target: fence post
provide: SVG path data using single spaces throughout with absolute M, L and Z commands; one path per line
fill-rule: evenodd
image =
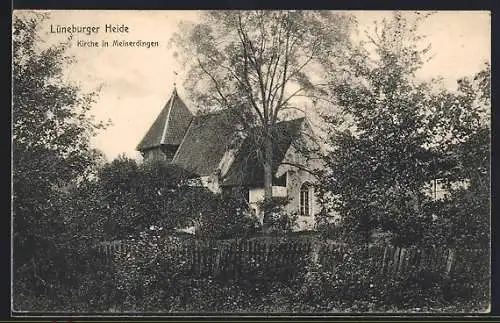
M 389 273 L 393 275 L 396 274 L 397 270 L 398 260 L 399 260 L 398 258 L 400 249 L 401 248 L 397 247 L 393 249 L 392 248 L 390 249 L 394 250 L 394 251 L 391 264 Z
M 399 265 L 397 267 L 397 276 L 400 276 L 398 275 L 403 274 L 402 270 L 403 270 L 405 258 L 406 250 L 405 248 L 400 248 L 399 263 Z
M 309 247 L 311 251 L 310 250 L 311 255 L 311 259 L 314 264 L 318 264 L 318 263 L 320 259 L 319 255 L 321 247 L 319 242 L 315 243 L 310 243 Z
M 201 276 L 202 269 L 201 258 L 201 254 L 200 245 L 197 240 L 195 243 L 195 253 L 196 265 L 197 273 L 198 277 Z
M 454 250 L 450 249 L 449 250 L 448 258 L 447 260 L 446 273 L 447 275 L 451 274 L 452 267 L 454 263 Z
M 385 245 L 384 251 L 383 255 L 382 264 L 381 274 L 384 274 L 385 272 L 386 263 L 387 255 L 388 250 L 387 252 L 387 250 L 389 246 L 387 245 Z

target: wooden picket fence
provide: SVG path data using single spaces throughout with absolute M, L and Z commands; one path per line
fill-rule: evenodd
M 354 256 L 361 257 L 368 260 L 369 265 L 374 268 L 378 268 L 378 272 L 389 277 L 396 277 L 411 270 L 417 270 L 426 269 L 451 274 L 460 265 L 457 261 L 457 257 L 456 253 L 453 249 L 443 248 L 438 248 L 422 250 L 412 247 L 407 248 L 401 247 L 395 247 L 391 245 L 373 245 L 371 246 L 366 246 L 357 251 Z M 320 249 L 319 263 L 323 266 L 328 268 L 345 261 L 346 255 L 350 255 L 349 250 L 350 246 L 326 245 Z
M 378 273 L 386 277 L 396 277 L 410 271 L 426 269 L 444 273 L 450 275 L 460 270 L 473 270 L 474 263 L 478 261 L 476 253 L 440 248 L 421 250 L 413 247 L 407 248 L 396 247 L 389 245 L 376 245 L 359 247 L 354 250 L 351 246 L 343 244 L 321 242 L 314 239 L 302 239 L 290 240 L 262 238 L 258 239 L 241 239 L 208 241 L 192 240 L 187 240 L 180 244 L 167 247 L 169 254 L 173 254 L 185 260 L 189 269 L 189 274 L 195 277 L 222 277 L 232 279 L 237 279 L 241 277 L 249 277 L 257 271 L 271 275 L 270 279 L 291 279 L 304 269 L 305 265 L 314 263 L 326 269 L 331 269 L 346 261 L 350 261 L 349 257 L 366 260 L 369 268 L 375 268 Z M 127 252 L 131 246 L 130 242 L 116 241 L 101 244 L 97 247 L 104 261 L 111 261 L 116 251 Z

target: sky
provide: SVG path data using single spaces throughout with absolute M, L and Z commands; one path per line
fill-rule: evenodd
M 60 26 L 76 25 L 100 26 L 100 32 L 91 35 L 76 34 L 71 41 L 72 45 L 68 53 L 75 56 L 76 62 L 65 71 L 68 79 L 77 84 L 85 91 L 100 89 L 98 100 L 91 111 L 97 120 L 111 120 L 112 125 L 93 139 L 93 145 L 104 153 L 107 159 L 111 160 L 122 153 L 137 159 L 140 155 L 135 148 L 171 95 L 175 83 L 181 98 L 185 98 L 183 84 L 183 71 L 175 59 L 168 40 L 178 29 L 178 23 L 185 20 L 196 22 L 200 11 L 147 11 L 143 10 L 125 11 L 106 11 L 58 10 L 49 12 L 49 19 L 44 22 L 40 31 L 40 38 L 48 45 L 66 40 L 68 34 L 50 32 Z M 490 61 L 490 13 L 485 11 L 447 11 L 434 13 L 420 28 L 419 32 L 427 36 L 427 40 L 431 45 L 432 60 L 425 64 L 417 76 L 422 79 L 442 77 L 446 87 L 453 89 L 458 78 L 471 75 L 480 70 L 485 61 Z M 149 48 L 89 47 L 78 47 L 78 41 L 112 41 L 116 39 L 131 41 L 137 40 L 158 42 L 158 46 Z M 390 15 L 388 11 L 352 11 L 356 16 L 361 31 L 372 28 L 374 22 Z M 105 33 L 103 29 L 106 24 L 117 26 L 128 26 L 128 33 Z M 24 13 L 15 10 L 14 15 Z

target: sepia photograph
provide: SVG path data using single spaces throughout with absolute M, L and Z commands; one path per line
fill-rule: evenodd
M 239 315 L 243 316 L 352 315 L 471 315 L 491 312 L 491 11 L 225 10 L 14 10 L 12 20 L 12 208 L 11 315 L 16 316 L 176 316 Z

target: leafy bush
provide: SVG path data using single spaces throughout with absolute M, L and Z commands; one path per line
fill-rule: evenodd
M 451 276 L 446 278 L 443 288 L 444 298 L 450 302 L 466 304 L 470 308 L 477 311 L 483 311 L 489 306 L 491 289 L 491 271 L 489 250 L 479 249 L 463 249 L 457 251 L 457 257 L 460 261 Z
M 192 248 L 191 244 L 184 245 L 181 239 L 163 236 L 157 232 L 151 231 L 141 235 L 140 239 L 136 240 L 130 251 L 119 253 L 115 261 L 117 273 L 114 282 L 118 291 L 115 303 L 121 306 L 120 311 L 159 311 L 163 312 L 180 311 L 227 311 L 272 310 L 272 295 L 279 295 L 282 289 L 288 288 L 288 296 L 282 295 L 282 301 L 287 304 L 292 301 L 289 297 L 296 278 L 301 276 L 308 260 L 306 249 L 301 257 L 294 251 L 294 257 L 285 260 L 285 266 L 272 266 L 264 257 L 249 259 L 241 268 L 235 276 L 226 277 L 224 273 L 213 276 L 203 273 L 192 272 L 198 267 L 192 267 L 186 256 L 190 255 L 183 254 L 184 248 Z M 277 242 L 276 250 L 290 250 L 290 243 L 286 239 L 281 242 Z M 235 240 L 232 249 L 235 253 L 239 248 L 237 244 L 244 240 Z M 202 247 L 212 248 L 213 244 L 209 243 Z M 265 296 L 270 303 L 266 305 Z
M 341 240 L 342 236 L 342 227 L 340 223 L 334 222 L 319 222 L 317 221 L 315 226 L 316 230 L 320 233 L 320 235 L 323 239 L 336 240 Z
M 66 250 L 62 251 L 53 249 L 61 258 L 46 259 L 44 263 L 35 266 L 37 272 L 33 274 L 33 266 L 22 265 L 14 274 L 16 278 L 13 285 L 14 309 L 18 311 L 59 312 L 69 312 L 84 313 L 100 311 L 106 311 L 114 302 L 113 298 L 114 284 L 114 269 L 112 264 L 103 264 L 98 256 L 90 252 L 84 252 L 79 254 Z
M 202 239 L 224 239 L 251 236 L 260 230 L 260 222 L 256 215 L 251 212 L 246 201 L 234 196 L 224 196 L 212 194 L 202 210 L 196 223 L 198 227 L 197 236 Z
M 173 249 L 178 251 L 182 246 L 182 240 L 173 236 L 165 237 L 158 232 L 151 230 L 142 233 L 138 239 L 134 240 L 129 250 L 118 253 L 115 261 L 118 265 L 116 267 L 116 287 L 119 292 L 117 303 L 121 305 L 123 311 L 154 311 L 160 309 L 168 309 L 178 302 L 177 296 L 181 290 L 189 288 L 189 278 L 190 271 L 185 260 L 177 254 L 169 251 Z
M 298 214 L 285 211 L 284 207 L 290 202 L 290 198 L 278 197 L 273 197 L 272 199 L 259 201 L 258 208 L 265 214 L 269 214 L 269 229 L 268 233 L 272 233 L 282 235 L 290 232 L 294 230 L 297 226 Z
M 365 249 L 361 248 L 355 250 L 346 250 L 341 256 L 335 268 L 324 268 L 318 263 L 311 262 L 304 277 L 303 285 L 301 291 L 301 299 L 307 300 L 308 304 L 316 306 L 322 311 L 329 311 L 336 309 L 350 307 L 355 305 L 360 306 L 362 311 L 363 304 L 370 295 L 370 291 L 378 281 L 373 268 L 365 257 L 360 257 L 360 253 Z
M 307 267 L 307 271 L 302 282 L 302 286 L 296 300 L 315 307 L 317 311 L 363 312 L 408 311 L 438 311 L 453 304 L 469 304 L 463 309 L 485 308 L 488 298 L 488 274 L 484 272 L 487 267 L 485 262 L 482 263 L 483 267 L 476 272 L 470 268 L 466 271 L 449 276 L 442 272 L 423 268 L 409 268 L 396 276 L 382 275 L 367 256 L 365 247 L 359 246 L 346 250 L 338 264 L 333 268 L 323 268 L 319 263 L 312 263 Z

